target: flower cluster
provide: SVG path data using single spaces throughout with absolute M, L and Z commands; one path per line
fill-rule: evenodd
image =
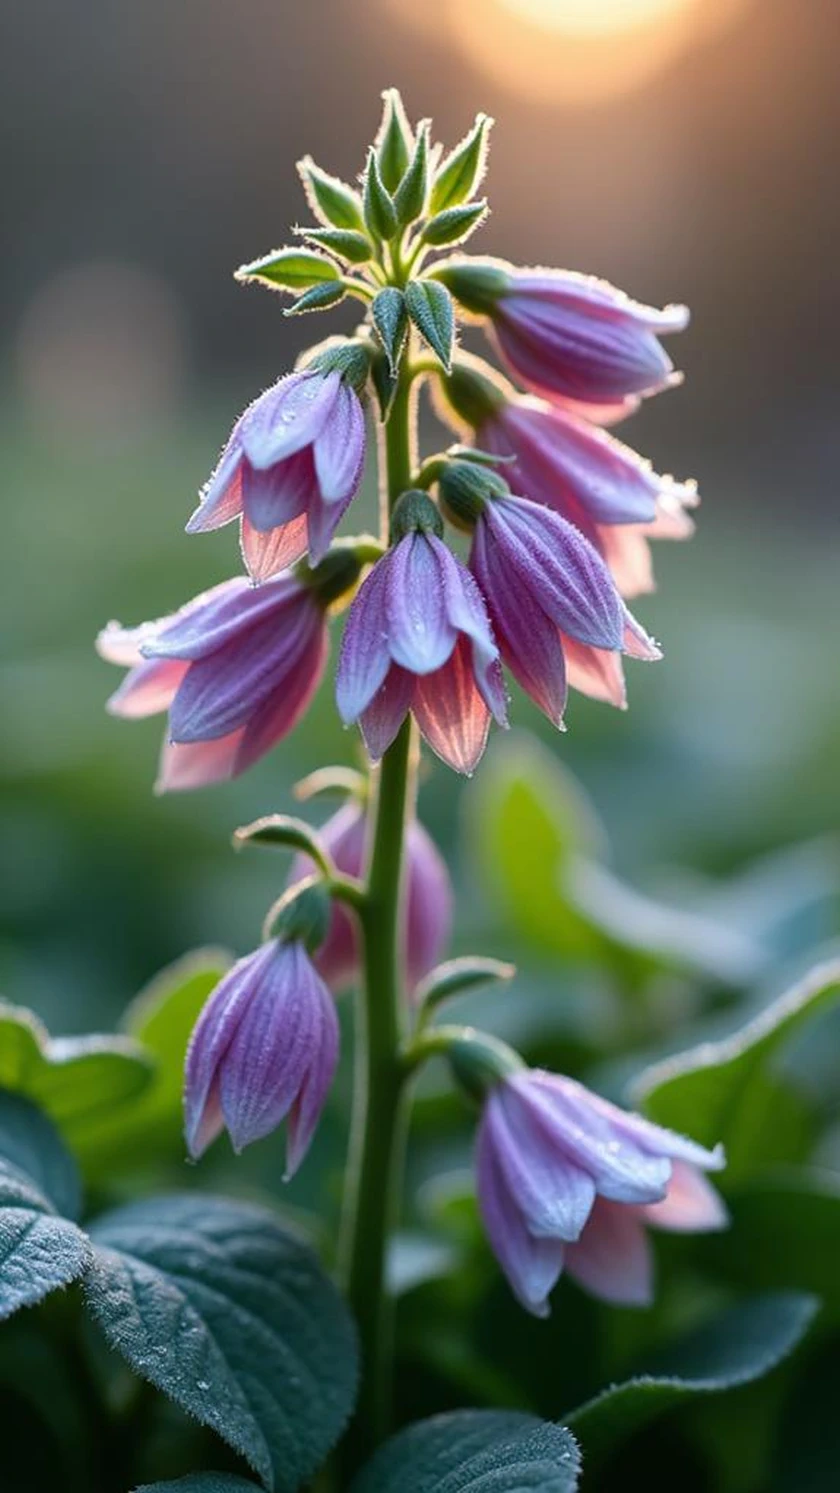
M 448 939 L 452 896 L 446 867 L 411 811 L 408 716 L 437 756 L 461 773 L 473 773 L 493 721 L 508 723 L 503 664 L 554 725 L 563 727 L 569 688 L 624 706 L 623 657 L 657 659 L 660 650 L 627 608 L 627 599 L 652 588 L 648 539 L 690 534 L 694 487 L 663 476 L 602 428 L 677 380 L 660 338 L 687 325 L 684 307 L 644 307 L 605 282 L 564 271 L 517 269 L 501 261 L 433 255 L 463 243 L 485 217 L 486 203 L 475 195 L 485 170 L 488 121 L 485 116 L 448 156 L 431 147 L 426 122 L 413 131 L 395 94 L 387 94 L 383 123 L 357 191 L 305 160 L 299 166 L 316 224 L 301 231 L 302 241 L 243 267 L 237 277 L 294 294 L 289 314 L 324 310 L 349 296 L 363 303 L 366 319 L 352 336 L 327 338 L 250 405 L 237 421 L 186 529 L 193 535 L 238 521 L 245 575 L 228 580 L 164 617 L 129 630 L 113 622 L 99 635 L 100 654 L 129 671 L 109 704 L 122 717 L 169 713 L 158 786 L 163 790 L 203 786 L 241 774 L 291 731 L 307 709 L 326 669 L 329 618 L 349 607 L 337 668 L 336 699 L 342 721 L 358 725 L 370 760 L 378 763 L 401 737 L 397 797 L 355 792 L 318 835 L 295 820 L 258 821 L 239 837 L 274 838 L 297 851 L 286 891 L 267 919 L 263 946 L 234 965 L 212 994 L 193 1032 L 186 1063 L 186 1139 L 196 1157 L 226 1128 L 237 1150 L 287 1123 L 287 1174 L 295 1173 L 311 1141 L 339 1060 L 335 995 L 375 967 L 389 1002 L 401 983 L 417 1009 L 388 1014 L 393 1033 L 405 1025 L 419 1042 L 434 1006 L 477 974 L 437 965 Z M 489 1238 L 519 1300 L 538 1315 L 563 1268 L 607 1300 L 641 1302 L 651 1294 L 646 1227 L 710 1229 L 723 1223 L 722 1204 L 702 1176 L 723 1158 L 613 1107 L 566 1078 L 526 1070 L 517 1056 L 462 1028 L 434 1038 L 485 1103 L 478 1139 L 478 1194 Z M 384 429 L 381 536 L 335 537 L 364 480 L 369 409 Z M 438 416 L 467 442 L 414 464 L 415 389 L 430 381 Z M 479 321 L 521 391 L 498 370 L 456 348 L 458 318 Z M 448 543 L 447 525 L 470 536 L 466 561 Z M 375 843 L 389 813 L 395 827 L 383 856 Z M 373 961 L 380 933 L 391 971 Z M 393 1069 L 411 1064 L 394 1039 Z

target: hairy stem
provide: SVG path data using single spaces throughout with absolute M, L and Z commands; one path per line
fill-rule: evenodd
M 400 1190 L 404 1143 L 403 1072 L 401 1054 L 404 996 L 400 966 L 401 898 L 405 820 L 412 793 L 414 757 L 410 716 L 382 760 L 375 789 L 371 851 L 364 904 L 360 914 L 365 973 L 357 1007 L 354 1106 L 342 1242 L 342 1263 L 347 1294 L 360 1336 L 362 1376 L 356 1415 L 345 1444 L 345 1471 L 349 1472 L 364 1461 L 387 1430 L 391 1393 L 391 1308 L 386 1285 L 387 1250 Z M 411 382 L 403 373 L 396 392 L 382 442 L 381 461 L 383 539 L 394 502 L 410 482 L 414 439 Z

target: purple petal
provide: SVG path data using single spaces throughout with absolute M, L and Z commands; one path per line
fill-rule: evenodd
M 563 1269 L 565 1245 L 557 1239 L 537 1238 L 530 1234 L 506 1185 L 493 1150 L 480 1131 L 477 1152 L 477 1192 L 479 1207 L 489 1241 L 515 1295 L 523 1307 L 536 1316 L 544 1318 L 549 1315 L 548 1297 Z
M 243 448 L 252 466 L 266 468 L 314 443 L 330 416 L 338 395 L 341 380 L 338 373 L 323 375 L 312 372 L 288 375 L 270 388 L 252 404 L 242 417 L 240 440 Z
M 236 755 L 234 770 L 237 775 L 245 771 L 294 729 L 308 707 L 319 684 L 325 667 L 328 648 L 328 639 L 325 626 L 320 621 L 317 630 L 309 640 L 276 694 L 271 694 L 246 724 Z
M 444 589 L 445 605 L 451 624 L 470 640 L 472 665 L 477 686 L 488 708 L 501 726 L 507 725 L 506 700 L 499 665 L 499 651 L 493 636 L 485 600 L 477 583 L 464 564 L 439 540 L 433 537 L 431 541 L 439 558 Z
M 198 505 L 185 527 L 188 533 L 202 532 L 222 527 L 236 517 L 242 510 L 242 496 L 241 475 L 242 451 L 239 437 L 241 419 L 236 425 L 213 473 L 201 492 Z
M 504 660 L 521 686 L 558 729 L 562 727 L 566 698 L 566 672 L 563 648 L 557 627 L 545 614 L 508 568 L 502 562 L 494 545 L 487 544 L 484 525 L 478 524 L 475 531 L 470 556 L 470 563 L 490 606 L 494 629 Z
M 449 941 L 452 919 L 453 894 L 447 866 L 436 846 L 421 824 L 412 819 L 408 827 L 407 840 L 406 903 L 404 936 L 406 977 L 408 987 L 411 992 L 419 982 L 440 960 Z
M 385 562 L 387 556 L 376 563 L 362 584 L 350 608 L 342 642 L 336 679 L 336 699 L 338 711 L 344 723 L 349 724 L 359 719 L 382 686 L 391 664 L 388 646 L 387 585 L 388 568 Z
M 314 445 L 315 468 L 323 500 L 328 504 L 348 501 L 356 494 L 361 478 L 365 452 L 365 421 L 361 404 L 353 389 L 342 380 L 328 418 L 321 427 Z
M 385 597 L 389 652 L 394 662 L 414 674 L 426 675 L 440 668 L 450 656 L 456 644 L 458 632 L 448 617 L 443 579 L 445 547 L 438 540 L 436 545 L 422 533 L 409 533 L 387 555 L 387 581 Z
M 331 994 L 310 963 L 306 977 L 310 983 L 307 997 L 312 1019 L 309 1067 L 298 1095 L 288 1115 L 287 1136 L 286 1181 L 294 1175 L 308 1151 L 336 1070 L 339 1045 L 339 1024 Z
M 333 901 L 327 936 L 315 955 L 315 965 L 321 976 L 334 992 L 341 991 L 353 982 L 359 967 L 359 953 L 356 929 L 347 910 L 337 901 Z M 353 877 L 360 876 L 364 867 L 367 833 L 367 817 L 361 805 L 354 799 L 345 803 L 320 829 L 319 836 L 340 874 Z M 293 859 L 287 885 L 291 886 L 311 875 L 315 868 L 310 858 L 300 853 Z
M 251 626 L 274 616 L 280 626 L 280 616 L 287 606 L 300 597 L 302 587 L 293 576 L 280 576 L 264 586 L 255 589 L 244 576 L 224 582 L 190 601 L 171 617 L 162 619 L 155 631 L 141 646 L 145 657 L 168 657 L 189 660 L 201 660 L 249 630 Z
M 529 1232 L 537 1237 L 556 1238 L 569 1242 L 578 1238 L 591 1212 L 596 1196 L 596 1185 L 588 1172 L 576 1165 L 548 1138 L 540 1125 L 531 1123 L 527 1110 L 515 1101 L 511 1106 L 507 1090 L 503 1085 L 492 1092 L 486 1103 L 481 1123 L 486 1145 L 492 1148 L 509 1194 L 515 1200 Z
M 247 460 L 243 462 L 241 481 L 243 511 L 250 525 L 263 533 L 290 522 L 306 511 L 317 489 L 317 485 L 311 449 L 307 448 L 265 469 L 255 468 Z
M 246 1010 L 251 993 L 270 962 L 269 947 L 265 947 L 237 962 L 220 981 L 204 1006 L 190 1038 L 185 1061 L 185 1120 L 187 1144 L 191 1154 L 197 1158 L 219 1131 L 219 1070 Z
M 316 490 L 308 511 L 308 534 L 310 557 L 310 562 L 315 565 L 326 555 L 333 538 L 334 534 L 354 496 L 352 491 L 339 501 L 328 503 L 324 501 L 320 492 Z
M 177 660 L 153 660 L 143 661 L 132 669 L 107 702 L 107 708 L 110 713 L 128 719 L 142 718 L 168 710 L 189 665 Z
M 376 694 L 358 719 L 367 751 L 373 761 L 378 761 L 394 740 L 412 704 L 416 682 L 415 677 L 393 664 Z
M 640 1307 L 650 1305 L 653 1297 L 653 1264 L 649 1242 L 636 1210 L 599 1198 L 580 1240 L 566 1249 L 566 1267 L 569 1274 L 592 1295 L 611 1304 Z

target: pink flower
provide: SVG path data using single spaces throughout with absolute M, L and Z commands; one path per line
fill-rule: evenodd
M 483 752 L 492 715 L 503 725 L 507 720 L 499 656 L 479 590 L 471 576 L 431 528 L 410 528 L 374 567 L 352 603 L 344 636 L 336 680 L 338 710 L 347 725 L 358 720 L 371 758 L 378 759 L 395 738 L 407 713 L 411 710 L 426 741 L 441 758 L 459 772 L 472 773 Z M 441 522 L 425 493 L 403 495 L 427 506 L 428 523 Z
M 516 457 L 503 471 L 513 489 L 548 507 L 575 526 L 605 559 L 620 592 L 628 598 L 654 589 L 648 540 L 652 538 L 688 538 L 695 527 L 685 509 L 697 502 L 695 487 L 656 474 L 649 463 L 609 434 L 542 400 L 516 396 L 499 404 L 475 433 L 475 444 L 493 455 Z
M 406 830 L 405 905 L 403 936 L 403 955 L 407 987 L 410 992 L 441 958 L 449 939 L 452 911 L 452 889 L 446 865 L 430 836 L 416 819 L 411 819 Z M 327 936 L 314 961 L 324 980 L 336 993 L 352 984 L 359 974 L 359 951 L 355 925 L 345 909 L 335 901 Z M 355 800 L 347 802 L 318 832 L 339 873 L 358 878 L 364 870 L 367 817 L 361 805 Z M 290 885 L 312 874 L 312 864 L 305 855 L 296 856 L 289 877 Z
M 477 1157 L 479 1206 L 491 1245 L 519 1301 L 538 1317 L 548 1315 L 548 1296 L 565 1268 L 593 1293 L 615 1303 L 646 1304 L 652 1296 L 652 1272 L 645 1224 L 676 1230 L 698 1231 L 722 1228 L 727 1220 L 724 1204 L 702 1174 L 725 1165 L 721 1147 L 711 1151 L 607 1102 L 571 1079 L 538 1070 L 521 1070 L 510 1073 L 492 1088 L 486 1100 L 479 1129 Z
M 158 785 L 160 791 L 196 787 L 234 777 L 253 764 L 292 729 L 307 708 L 323 673 L 327 648 L 323 597 L 314 571 L 307 581 L 286 572 L 256 590 L 244 577 L 229 580 L 194 599 L 174 614 L 129 630 L 111 622 L 98 637 L 97 646 L 104 659 L 130 668 L 127 677 L 108 703 L 111 713 L 131 719 L 169 711 L 169 734 L 162 755 Z
M 271 940 L 236 964 L 220 982 L 206 1004 L 193 1031 L 187 1052 L 185 1076 L 185 1123 L 189 1153 L 197 1159 L 226 1127 L 235 1151 L 269 1134 L 287 1118 L 287 1176 L 294 1175 L 310 1144 L 336 1069 L 339 1038 L 338 1022 L 332 997 L 315 969 L 302 942 Z
M 323 558 L 339 521 L 359 488 L 366 450 L 364 415 L 356 392 L 337 370 L 326 373 L 310 370 L 286 375 L 253 402 L 238 420 L 186 530 L 192 533 L 218 528 L 241 516 L 241 538 L 244 560 L 253 579 L 261 581 L 294 563 L 309 550 L 313 563 Z

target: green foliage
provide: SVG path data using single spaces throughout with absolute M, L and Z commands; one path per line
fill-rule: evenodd
M 493 120 L 487 115 L 479 114 L 473 127 L 464 138 L 444 159 L 437 170 L 431 197 L 431 209 L 434 214 L 457 206 L 473 196 L 485 175 L 489 135 Z
M 30 1102 L 16 1095 L 0 1091 L 0 1318 L 5 1318 L 79 1278 L 89 1262 L 89 1246 L 84 1234 L 72 1220 L 78 1215 L 80 1189 L 75 1165 L 52 1122 Z
M 758 1177 L 742 1186 L 730 1201 L 731 1227 L 726 1234 L 708 1242 L 708 1267 L 742 1289 L 776 1289 L 790 1286 L 816 1294 L 822 1302 L 821 1324 L 840 1324 L 840 1181 L 835 1174 L 806 1168 L 791 1169 Z
M 360 196 L 352 187 L 318 167 L 310 156 L 306 156 L 298 164 L 298 170 L 310 208 L 315 216 L 327 227 L 356 231 L 365 234 L 365 223 Z
M 135 1493 L 249 1493 L 258 1488 L 256 1484 L 234 1475 L 212 1472 L 199 1472 L 176 1480 L 143 1485 L 135 1490 Z
M 409 317 L 444 367 L 448 371 L 451 365 L 455 332 L 454 312 L 450 295 L 444 286 L 432 280 L 411 281 L 405 291 L 405 302 Z
M 299 229 L 301 235 L 337 256 L 353 264 L 364 264 L 372 258 L 372 244 L 366 235 L 355 230 L 331 228 L 313 229 Z
M 485 199 L 446 209 L 434 215 L 425 225 L 422 232 L 423 241 L 433 247 L 453 246 L 464 242 L 483 222 L 487 216 L 488 206 Z
M 393 198 L 383 184 L 375 152 L 370 151 L 364 178 L 363 198 L 364 220 L 367 230 L 375 240 L 389 241 L 396 233 L 397 220 Z
M 428 188 L 429 142 L 429 121 L 422 121 L 418 127 L 416 142 L 412 158 L 396 190 L 394 197 L 394 204 L 398 225 L 405 228 L 422 216 L 425 210 Z
M 236 278 L 241 281 L 256 280 L 272 288 L 298 292 L 336 282 L 340 277 L 340 273 L 333 260 L 312 250 L 295 247 L 284 247 L 240 267 L 236 273 Z
M 96 1253 L 85 1280 L 86 1299 L 109 1342 L 133 1368 L 246 1458 L 269 1490 L 291 1493 L 316 1470 L 341 1432 L 352 1408 L 356 1377 L 354 1334 L 344 1305 L 307 1246 L 286 1235 L 269 1212 L 217 1199 L 183 1195 L 129 1205 L 97 1220 L 90 1231 Z
M 371 308 L 373 321 L 385 351 L 391 373 L 394 374 L 405 343 L 408 326 L 408 319 L 404 293 L 395 287 L 387 287 L 377 293 Z
M 285 308 L 283 313 L 286 317 L 330 309 L 345 298 L 346 290 L 342 284 L 338 283 L 316 284 L 310 289 L 298 296 L 292 306 Z
M 385 1444 L 353 1483 L 351 1493 L 454 1493 L 455 1489 L 469 1488 L 471 1493 L 519 1493 L 529 1488 L 548 1493 L 572 1493 L 577 1486 L 580 1463 L 575 1441 L 565 1428 L 541 1422 L 533 1417 L 505 1411 L 460 1411 L 414 1424 Z
M 648 1371 L 606 1390 L 565 1417 L 582 1445 L 586 1469 L 591 1472 L 622 1440 L 665 1411 L 694 1396 L 719 1393 L 746 1385 L 770 1372 L 795 1349 L 811 1325 L 819 1304 L 812 1296 L 790 1293 L 756 1298 L 735 1306 L 653 1357 Z
M 414 149 L 414 138 L 398 89 L 388 89 L 383 92 L 384 107 L 382 120 L 374 144 L 382 180 L 386 190 L 393 193 L 401 182 Z

